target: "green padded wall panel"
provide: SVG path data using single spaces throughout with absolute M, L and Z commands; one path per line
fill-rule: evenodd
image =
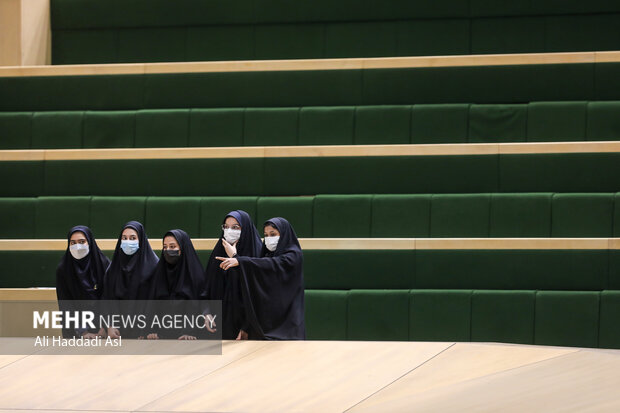
M 366 144 L 406 144 L 410 143 L 411 106 L 362 106 L 355 109 L 355 132 L 354 143 L 359 145 Z
M 83 112 L 76 111 L 70 112 L 38 112 L 33 114 L 32 121 L 32 148 L 41 149 L 77 149 L 82 147 L 83 119 Z
M 587 106 L 588 123 L 587 126 L 587 139 L 593 141 L 620 140 L 620 102 L 589 102 Z
M 378 289 L 411 288 L 414 283 L 415 251 L 405 250 L 388 251 L 384 250 L 305 250 L 304 255 L 304 276 L 307 289 Z
M 351 107 L 305 107 L 300 110 L 299 115 L 299 145 L 349 145 L 353 143 L 353 135 L 355 110 Z
M 112 111 L 108 112 L 85 112 L 84 119 L 83 148 L 105 148 L 134 147 L 135 143 L 136 112 L 132 111 Z
M 21 239 L 35 238 L 35 215 L 37 200 L 36 198 L 0 198 L 0 238 L 23 238 Z
M 602 291 L 600 297 L 600 313 L 599 336 L 599 347 L 604 348 L 612 348 L 616 349 L 620 348 L 620 324 L 618 321 L 618 316 L 620 313 L 620 291 Z
M 264 221 L 274 217 L 284 217 L 291 223 L 298 237 L 312 238 L 313 234 L 313 211 L 314 197 L 304 196 L 298 197 L 259 197 L 257 204 L 257 210 L 256 221 L 258 232 L 262 235 Z
M 349 292 L 348 303 L 348 320 L 347 327 L 348 338 L 352 340 L 374 340 L 383 341 L 408 340 L 409 332 L 409 290 L 377 290 L 365 291 L 353 290 Z
M 349 196 L 327 195 L 317 195 L 314 200 L 313 233 L 313 237 L 324 238 L 341 238 L 345 237 L 356 238 L 370 237 L 371 208 L 372 196 L 370 195 Z
M 472 290 L 411 290 L 409 300 L 409 340 L 418 341 L 470 341 L 471 301 Z
M 26 149 L 31 147 L 31 134 L 32 124 L 31 126 L 32 113 L 26 112 L 19 112 L 13 113 L 10 112 L 6 113 L 0 113 L 0 149 Z
M 425 105 L 419 104 L 413 106 L 412 112 L 411 129 L 411 143 L 417 144 L 448 143 L 463 143 L 467 141 L 469 108 L 469 104 L 455 104 Z
M 215 146 L 229 147 L 232 146 L 242 146 L 243 142 L 244 118 L 244 109 L 192 109 L 190 112 L 190 120 L 188 146 L 192 147 Z
M 599 323 L 599 292 L 591 292 L 573 291 L 569 292 L 539 291 L 536 296 L 535 344 L 586 347 L 598 347 Z
M 35 233 L 37 238 L 60 239 L 65 238 L 71 227 L 78 225 L 90 226 L 90 197 L 41 197 L 37 199 L 35 223 L 36 221 Z
M 293 146 L 298 144 L 299 112 L 299 108 L 256 108 L 246 110 L 244 120 L 244 133 L 243 141 L 245 146 Z
M 489 237 L 547 237 L 551 236 L 551 202 L 552 194 L 548 193 L 520 193 L 516 194 L 491 194 L 490 221 Z
M 535 295 L 535 291 L 514 291 L 474 291 L 472 295 L 471 309 L 471 340 L 486 342 L 504 342 L 526 344 L 534 344 Z
M 527 118 L 527 140 L 532 142 L 543 141 L 578 141 L 585 140 L 586 134 L 586 114 L 587 102 L 532 102 L 527 105 L 528 109 Z
M 250 25 L 236 25 L 232 26 L 187 27 L 187 54 L 186 56 L 188 61 L 234 60 L 245 60 L 254 59 L 254 28 Z
M 184 147 L 188 146 L 189 124 L 189 110 L 144 110 L 136 112 L 136 124 L 135 147 L 155 148 L 166 147 Z
M 521 18 L 511 18 L 502 17 L 498 18 L 489 18 L 473 19 L 471 29 L 471 54 L 497 53 L 538 53 L 545 52 L 545 20 L 543 17 Z
M 614 199 L 615 194 L 554 194 L 552 200 L 552 230 L 551 235 L 555 237 L 611 237 L 613 233 Z
M 347 303 L 348 291 L 316 290 L 305 290 L 305 317 L 306 333 L 307 339 L 314 340 L 345 340 L 347 337 Z
M 464 55 L 470 53 L 470 21 L 467 19 L 440 19 L 438 20 L 417 20 L 401 21 L 397 28 L 396 39 L 396 56 L 417 56 L 446 55 Z
M 161 62 L 186 61 L 186 28 L 180 27 L 176 28 L 138 28 L 118 29 L 117 61 L 125 63 L 152 62 Z
M 457 194 L 455 195 L 433 195 L 431 202 L 431 212 L 430 233 L 431 237 L 489 237 L 489 219 L 491 199 L 490 194 Z
M 394 22 L 369 22 L 361 23 L 338 23 L 328 24 L 326 28 L 325 41 L 325 57 L 330 58 L 352 58 L 362 56 L 372 57 L 389 56 L 394 56 L 396 53 L 396 34 L 398 25 Z
M 16 197 L 29 196 L 37 196 L 43 194 L 44 184 L 44 161 L 4 161 L 0 163 L 0 176 L 10 177 L 14 180 L 11 185 L 5 185 L 0 188 L 0 196 Z M 59 179 L 63 179 L 61 176 Z
M 255 58 L 260 60 L 263 59 L 293 59 L 297 58 L 312 59 L 324 58 L 325 52 L 325 27 L 321 24 L 307 24 L 303 25 L 295 24 L 281 24 L 277 25 L 260 25 L 255 27 L 255 34 L 253 37 L 253 43 L 255 43 Z
M 395 237 L 408 238 L 415 237 L 424 238 L 430 236 L 430 221 L 431 195 L 374 195 L 372 203 L 371 237 Z
M 177 197 L 149 197 L 146 202 L 145 225 L 153 239 L 163 239 L 163 235 L 171 229 L 182 229 L 191 237 L 198 237 L 200 224 L 200 198 L 196 197 L 189 198 L 185 197 L 181 198 Z
M 527 130 L 527 105 L 471 105 L 469 113 L 469 123 L 468 142 L 484 142 L 488 143 L 503 142 L 520 142 L 526 140 Z
M 65 251 L 39 251 L 35 253 L 31 251 L 0 251 L 0 259 L 3 263 L 3 271 L 0 277 L 0 288 L 20 288 L 43 287 L 55 287 L 56 283 L 56 269 Z
M 90 208 L 91 212 L 91 229 L 96 238 L 104 238 L 117 239 L 121 233 L 122 227 L 125 223 L 134 220 L 145 224 L 146 197 L 103 197 L 93 196 L 91 200 L 91 204 Z

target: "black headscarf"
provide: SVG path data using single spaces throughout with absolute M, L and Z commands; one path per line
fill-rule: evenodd
M 153 276 L 153 284 L 154 288 L 153 299 L 190 300 L 198 300 L 204 298 L 205 282 L 204 272 L 198 256 L 190 238 L 185 231 L 178 229 L 172 229 L 163 236 L 172 236 L 177 240 L 181 253 L 178 261 L 172 265 L 166 262 L 163 256 L 163 251 Z
M 238 268 L 233 268 L 227 271 L 220 268 L 220 262 L 216 257 L 227 257 L 222 241 L 223 235 L 223 230 L 212 252 L 206 267 L 206 298 L 210 300 L 222 300 L 222 323 L 215 323 L 222 326 L 222 339 L 235 339 L 241 329 L 247 332 L 247 317 L 240 285 L 240 272 Z M 262 245 L 260 236 L 253 223 L 248 213 L 242 210 L 235 210 L 227 214 L 223 221 L 224 224 L 227 217 L 235 218 L 241 227 L 241 234 L 236 246 L 238 256 L 259 257 Z
M 157 256 L 153 251 L 150 245 L 142 224 L 136 221 L 130 221 L 123 226 L 117 242 L 111 263 L 105 275 L 104 298 L 108 300 L 142 300 L 151 299 L 151 281 L 154 270 L 157 265 L 159 260 Z M 124 253 L 121 248 L 122 231 L 127 228 L 133 229 L 138 233 L 139 249 L 135 254 L 129 256 Z
M 242 257 L 237 257 L 242 274 L 244 301 L 248 307 L 247 312 L 249 319 L 251 339 L 305 339 L 304 300 L 303 255 L 298 239 L 291 225 L 286 219 L 278 217 L 266 221 L 264 225 L 270 225 L 278 229 L 280 236 L 278 244 L 275 251 L 271 252 L 263 245 L 260 258 Z
M 56 292 L 60 311 L 73 311 L 77 309 L 72 303 L 73 300 L 87 301 L 92 300 L 99 300 L 102 296 L 104 276 L 110 261 L 99 248 L 90 228 L 80 225 L 74 227 L 69 231 L 67 248 L 57 268 L 56 275 Z M 76 232 L 82 232 L 88 242 L 89 253 L 81 259 L 75 259 L 70 253 L 70 238 Z M 75 335 L 78 331 L 71 329 L 63 328 L 63 337 L 67 338 Z M 89 304 L 82 302 L 78 307 L 83 310 Z
M 58 300 L 97 300 L 101 298 L 103 287 L 103 282 L 105 273 L 110 263 L 110 261 L 99 248 L 90 228 L 81 225 L 73 227 L 69 232 L 67 238 L 68 242 L 66 251 L 57 268 L 56 275 L 56 291 Z M 88 242 L 89 252 L 84 258 L 77 260 L 71 255 L 70 248 L 70 238 L 76 232 L 82 232 Z

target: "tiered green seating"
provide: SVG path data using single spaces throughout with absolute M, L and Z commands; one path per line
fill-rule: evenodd
M 586 3 L 549 1 L 513 4 L 471 0 L 355 2 L 313 2 L 312 6 L 278 1 L 237 0 L 221 4 L 217 2 L 178 1 L 173 5 L 163 0 L 139 1 L 112 1 L 103 5 L 96 1 L 53 0 L 52 5 L 53 55 L 54 64 L 132 62 L 348 57 L 568 51 L 583 50 L 618 50 L 619 8 L 612 0 Z
M 0 143 L 2 149 L 40 149 L 133 147 L 278 146 L 313 145 L 484 143 L 539 141 L 593 141 L 620 140 L 620 102 L 534 102 L 527 104 L 501 105 L 458 104 L 334 107 L 314 107 L 146 110 L 126 111 L 6 112 L 0 114 L 0 129 L 3 137 Z

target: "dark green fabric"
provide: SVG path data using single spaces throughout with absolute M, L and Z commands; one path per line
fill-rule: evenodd
M 490 217 L 490 226 L 489 237 L 551 237 L 551 202 L 552 194 L 548 193 L 519 193 L 517 194 L 492 194 L 491 198 Z
M 69 230 L 76 225 L 81 225 L 90 226 L 90 197 L 39 197 L 36 204 L 35 225 L 35 232 L 36 238 L 61 239 L 65 239 Z
M 312 59 L 323 58 L 325 55 L 325 29 L 323 24 L 306 24 L 302 25 L 294 24 L 280 24 L 278 25 L 260 25 L 255 27 L 255 33 L 253 37 L 256 59 L 293 59 L 302 57 L 305 59 Z
M 231 72 L 76 76 L 24 77 L 0 77 L 0 111 L 77 110 L 107 110 L 228 107 L 276 107 L 404 104 L 457 103 L 499 103 L 506 104 L 539 101 L 611 100 L 620 98 L 619 76 L 620 66 L 614 63 L 591 64 L 556 64 L 500 66 L 440 67 L 388 69 Z
M 470 341 L 471 301 L 472 290 L 411 290 L 409 298 L 409 340 L 418 341 Z
M 313 236 L 320 238 L 341 238 L 345 237 L 358 238 L 370 237 L 371 208 L 372 196 L 368 195 L 350 196 L 326 195 L 317 195 L 314 200 L 313 231 Z
M 70 112 L 38 112 L 33 114 L 32 121 L 32 149 L 74 149 L 82 147 L 83 119 L 83 112 L 76 111 Z
M 587 114 L 588 118 L 587 129 L 587 139 L 593 141 L 620 140 L 620 102 L 589 102 L 587 105 Z
M 535 296 L 535 291 L 483 291 L 473 291 L 471 302 L 471 340 L 485 342 L 504 342 L 526 344 L 534 344 Z
M 305 107 L 300 110 L 299 115 L 299 145 L 348 145 L 353 144 L 353 136 L 355 109 L 352 107 Z
M 361 23 L 340 23 L 328 24 L 326 28 L 325 41 L 325 57 L 330 58 L 351 58 L 363 56 L 371 57 L 392 56 L 396 55 L 396 36 L 398 25 L 396 22 L 371 22 Z
M 416 253 L 415 288 L 424 289 L 452 289 L 557 290 L 601 290 L 607 288 L 609 267 L 607 250 L 423 250 L 417 249 Z
M 598 347 L 599 320 L 599 292 L 591 292 L 573 291 L 567 292 L 545 291 L 538 291 L 536 298 L 535 344 L 586 347 Z
M 532 102 L 527 105 L 528 109 L 527 118 L 527 140 L 532 142 L 545 141 L 580 141 L 585 140 L 586 134 L 586 114 L 587 102 Z
M 108 148 L 135 147 L 136 112 L 132 111 L 110 111 L 108 112 L 86 112 L 84 116 L 83 148 Z
M 499 142 L 521 142 L 526 140 L 527 130 L 527 105 L 471 105 L 469 111 L 469 119 L 468 142 L 475 142 L 492 143 Z
M 469 20 L 463 19 L 440 19 L 438 20 L 417 20 L 401 21 L 397 28 L 396 51 L 396 56 L 419 56 L 446 55 L 464 55 L 470 53 L 470 24 Z
M 540 53 L 545 52 L 545 17 L 513 18 L 500 17 L 498 18 L 487 18 L 473 19 L 471 27 L 471 54 L 498 53 Z
M 234 60 L 247 60 L 254 59 L 254 28 L 250 25 L 235 25 L 233 26 L 217 26 L 195 27 L 188 27 L 187 32 L 187 54 L 186 56 L 188 61 Z
M 211 159 L 108 160 L 76 161 L 49 161 L 45 163 L 45 194 L 56 195 L 161 196 L 201 196 L 213 195 L 222 196 L 248 194 L 257 194 L 263 192 L 262 174 L 256 172 L 262 169 L 262 159 L 249 158 L 225 159 Z M 33 192 L 31 187 L 27 195 L 44 193 L 41 189 Z M 25 196 L 22 194 L 1 194 L 5 196 Z M 66 170 L 70 170 L 74 173 L 67 175 Z M 5 164 L 0 162 L 0 171 Z M 163 173 L 166 171 L 174 171 L 174 173 Z M 26 188 L 20 188 L 24 193 Z M 18 170 L 14 167 L 11 172 Z
M 500 192 L 609 192 L 618 190 L 617 184 L 620 180 L 620 153 L 567 153 L 563 154 L 543 154 L 499 155 L 499 170 Z
M 469 108 L 469 104 L 455 104 L 425 105 L 419 104 L 413 106 L 412 110 L 411 131 L 411 143 L 418 144 L 457 143 L 463 143 L 467 141 Z
M 561 51 L 590 51 L 617 50 L 620 43 L 620 15 L 616 14 L 601 14 L 601 15 L 559 16 L 551 16 L 546 18 L 546 48 L 548 52 Z
M 554 194 L 552 200 L 552 228 L 551 235 L 554 237 L 611 237 L 613 233 L 614 199 L 615 194 Z
M 114 239 L 118 238 L 125 223 L 134 220 L 145 224 L 146 197 L 102 197 L 94 196 L 91 201 L 90 212 L 91 210 L 90 225 L 94 235 L 97 239 L 104 238 Z
M 355 115 L 355 132 L 354 143 L 358 145 L 377 144 L 406 144 L 410 143 L 411 106 L 362 106 L 356 108 Z
M 2 161 L 0 164 L 0 176 L 9 177 L 14 181 L 9 185 L 2 185 L 0 188 L 0 196 L 5 197 L 37 196 L 44 193 L 44 161 Z
M 199 236 L 200 218 L 200 207 L 201 199 L 197 197 L 188 198 L 168 197 L 149 197 L 146 201 L 145 226 L 152 239 L 163 239 L 164 234 L 172 229 L 182 229 L 191 237 L 195 238 Z
M 299 112 L 300 108 L 273 108 L 263 109 L 258 108 L 254 109 L 246 109 L 244 119 L 244 134 L 243 141 L 245 146 L 294 146 L 298 144 Z
M 256 222 L 259 233 L 262 234 L 264 221 L 274 217 L 285 217 L 292 225 L 298 237 L 311 238 L 313 235 L 313 211 L 314 197 L 304 196 L 298 197 L 259 197 L 257 204 L 257 214 Z
M 155 148 L 166 147 L 184 147 L 188 146 L 189 124 L 189 110 L 143 110 L 136 113 L 136 123 L 135 146 L 138 147 Z
M 445 193 L 494 192 L 497 188 L 497 157 L 494 155 L 482 156 L 412 156 L 390 157 L 367 157 L 275 158 L 265 158 L 264 181 L 265 187 L 262 195 L 336 194 L 349 194 L 372 193 L 382 194 Z
M 620 250 L 609 250 L 609 281 L 608 288 L 612 290 L 620 290 Z
M 201 200 L 200 207 L 200 237 L 207 238 L 219 238 L 222 233 L 221 226 L 225 220 L 226 214 L 234 210 L 243 210 L 248 213 L 253 220 L 256 221 L 257 201 L 257 197 L 205 197 Z
M 26 149 L 31 147 L 31 133 L 32 128 L 31 121 L 33 114 L 28 112 L 17 112 L 13 113 L 10 112 L 6 113 L 0 113 L 0 149 Z
M 192 109 L 190 112 L 190 120 L 188 146 L 192 147 L 217 146 L 226 147 L 243 145 L 244 115 L 244 109 Z
M 393 237 L 410 238 L 415 237 L 424 238 L 430 236 L 430 219 L 431 195 L 374 195 L 372 203 L 371 237 Z
M 469 12 L 472 17 L 493 16 L 505 16 L 528 15 L 532 13 L 532 6 L 530 2 L 506 2 L 491 0 L 470 0 L 470 8 Z
M 614 201 L 614 217 L 613 221 L 614 225 L 613 230 L 613 236 L 616 237 L 620 237 L 620 192 L 615 194 Z
M 415 252 L 410 250 L 304 250 L 304 277 L 307 289 L 380 289 L 411 288 L 414 284 Z
M 602 291 L 600 295 L 600 313 L 599 336 L 599 347 L 604 348 L 609 348 L 620 349 L 620 324 L 618 321 L 618 317 L 620 313 L 620 291 Z
M 0 198 L 0 238 L 23 238 L 21 239 L 35 238 L 35 210 L 37 202 L 37 198 Z
M 433 195 L 431 200 L 430 233 L 430 237 L 489 237 L 489 222 L 491 198 L 490 194 L 472 194 L 470 195 L 460 194 L 454 195 Z
M 397 290 L 369 291 L 351 290 L 348 299 L 348 315 L 347 332 L 349 340 L 376 340 L 381 341 L 408 340 L 409 332 L 409 290 Z
M 0 251 L 0 260 L 3 264 L 2 274 L 0 274 L 0 288 L 20 288 L 43 287 L 55 287 L 56 283 L 56 269 L 64 253 L 64 251 Z
M 135 28 L 121 29 L 117 30 L 118 41 L 117 50 L 118 55 L 116 61 L 124 63 L 155 62 L 161 62 L 186 61 L 186 48 L 187 28 L 179 27 L 181 28 Z
M 101 64 L 118 62 L 118 34 L 116 30 L 102 29 L 83 29 L 79 30 L 54 30 L 52 42 L 52 64 L 62 64 L 66 65 L 71 64 Z
M 347 301 L 348 291 L 314 290 L 305 290 L 305 316 L 306 338 L 310 340 L 345 340 L 347 337 Z

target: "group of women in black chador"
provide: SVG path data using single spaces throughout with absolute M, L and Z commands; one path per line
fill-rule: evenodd
M 135 220 L 124 224 L 117 242 L 111 261 L 101 252 L 90 229 L 85 226 L 76 226 L 69 231 L 67 249 L 57 269 L 56 286 L 58 301 L 65 306 L 75 300 L 110 300 L 121 303 L 125 300 L 220 300 L 222 304 L 221 320 L 216 318 L 213 324 L 205 323 L 205 329 L 212 333 L 220 329 L 221 338 L 226 340 L 305 339 L 304 306 L 303 253 L 296 235 L 290 223 L 284 218 L 272 218 L 264 223 L 264 242 L 260 236 L 250 217 L 244 210 L 234 210 L 225 216 L 221 233 L 204 270 L 189 235 L 181 229 L 172 229 L 164 235 L 160 257 L 151 248 L 143 225 Z M 124 335 L 116 327 L 97 330 L 62 330 L 65 336 L 79 335 L 89 338 L 108 335 L 113 338 Z M 150 339 L 160 338 L 157 333 L 149 333 L 140 338 Z M 174 338 L 195 339 L 193 335 L 183 334 Z

